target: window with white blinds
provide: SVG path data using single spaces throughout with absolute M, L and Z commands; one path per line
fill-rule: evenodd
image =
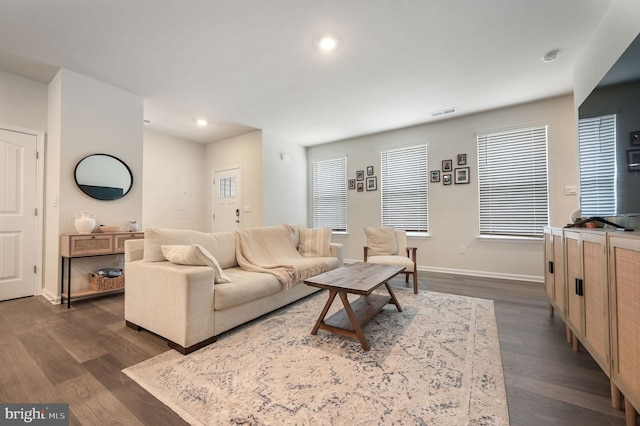
M 480 236 L 510 236 L 543 237 L 543 228 L 549 224 L 548 211 L 547 126 L 538 126 L 493 133 L 477 135 L 478 159 L 479 217 Z
M 392 226 L 396 228 L 412 232 L 428 232 L 428 224 L 427 146 L 425 144 L 416 146 L 393 149 L 381 152 L 381 186 L 382 208 L 382 226 Z
M 598 216 L 616 216 L 616 151 L 615 147 L 616 133 L 616 114 L 609 114 L 601 116 L 579 119 L 579 145 L 580 203 L 583 217 Z
M 330 228 L 334 231 L 346 231 L 347 219 L 347 200 L 346 157 L 338 158 L 313 162 L 313 226 L 319 228 Z

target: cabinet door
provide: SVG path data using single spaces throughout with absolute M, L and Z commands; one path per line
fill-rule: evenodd
M 640 326 L 640 262 L 640 237 L 610 235 L 609 240 L 609 250 L 611 317 L 612 361 L 611 375 L 614 382 L 622 392 L 627 400 L 637 409 L 640 407 Z
M 554 275 L 554 298 L 556 309 L 560 311 L 562 319 L 566 318 L 566 314 L 567 310 L 566 301 L 567 288 L 565 271 L 564 244 L 563 229 L 554 229 L 552 233 L 553 243 Z
M 582 341 L 583 333 L 583 324 L 582 326 L 583 310 L 582 289 L 581 285 L 582 281 L 582 266 L 580 244 L 580 233 L 565 231 L 566 268 L 567 286 L 567 312 L 566 321 L 578 339 Z
M 544 280 L 545 284 L 545 292 L 550 303 L 555 306 L 555 301 L 554 282 L 555 278 L 554 251 L 552 232 L 550 228 L 544 228 L 544 248 L 545 276 Z
M 124 253 L 124 244 L 126 240 L 144 238 L 144 233 L 140 232 L 131 232 L 129 233 L 123 233 L 114 235 L 115 240 L 114 253 Z
M 113 250 L 113 240 L 111 235 L 61 235 L 61 255 L 68 257 L 76 257 L 98 255 L 111 253 Z
M 602 232 L 595 233 L 583 232 L 581 236 L 581 240 L 583 272 L 583 288 L 584 310 L 583 335 L 582 343 L 608 376 L 610 373 L 609 319 L 608 296 L 608 284 L 607 251 L 606 253 L 607 241 L 606 234 Z

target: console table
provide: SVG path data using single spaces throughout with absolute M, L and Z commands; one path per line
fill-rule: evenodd
M 127 240 L 144 238 L 144 232 L 114 232 L 112 233 L 72 234 L 61 234 L 60 239 L 61 265 L 61 299 L 63 304 L 66 299 L 67 304 L 67 308 L 70 308 L 72 295 L 71 288 L 71 267 L 72 259 L 120 254 L 124 253 L 124 242 Z M 98 291 L 88 290 L 78 292 L 73 296 L 77 298 L 82 298 L 111 293 L 122 292 L 123 288 Z M 65 268 L 66 270 L 67 291 L 65 294 Z

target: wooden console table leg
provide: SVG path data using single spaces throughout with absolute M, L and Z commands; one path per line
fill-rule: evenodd
M 626 426 L 637 426 L 637 414 L 638 414 L 636 410 L 631 404 L 628 399 L 629 398 L 625 398 L 625 410 Z
M 580 344 L 578 339 L 575 334 L 572 334 L 572 341 L 573 351 L 575 352 L 579 352 L 580 348 Z
M 349 318 L 356 335 L 358 338 L 364 350 L 367 351 L 370 349 L 369 345 L 360 326 L 357 318 L 355 314 L 352 309 L 347 297 L 347 293 L 340 291 L 339 295 L 342 301 L 345 310 Z
M 573 334 L 569 326 L 567 324 L 566 326 L 566 333 L 567 343 L 572 343 L 573 338 Z
M 330 291 L 329 298 L 326 303 L 313 329 L 312 330 L 311 334 L 314 335 L 316 334 L 326 315 L 330 307 L 334 300 L 337 293 L 337 291 L 335 290 L 328 290 Z
M 554 317 L 554 308 L 551 303 L 550 305 L 549 303 L 549 315 L 550 317 Z
M 621 396 L 622 396 L 620 391 L 614 383 L 613 380 L 610 380 L 611 393 L 612 407 L 619 410 L 622 408 L 622 400 Z

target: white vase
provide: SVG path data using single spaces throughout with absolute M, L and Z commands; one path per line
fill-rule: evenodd
M 87 211 L 76 213 L 75 226 L 77 231 L 81 234 L 88 234 L 92 232 L 96 225 L 95 216 L 93 213 Z

